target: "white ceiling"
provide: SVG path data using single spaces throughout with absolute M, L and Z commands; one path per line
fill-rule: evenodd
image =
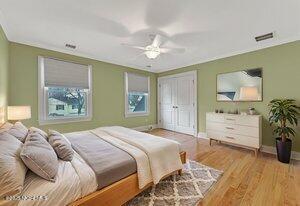
M 300 35 L 300 0 L 185 0 L 21 0 L 0 0 L 0 21 L 10 41 L 22 43 L 86 57 L 135 68 L 157 72 L 165 71 L 236 54 L 254 50 L 291 41 L 298 40 Z M 151 43 L 148 34 L 160 34 L 165 37 L 163 47 L 184 47 L 187 51 L 183 54 L 164 54 L 153 60 L 148 59 L 143 55 L 139 55 L 141 51 L 120 45 L 124 43 L 146 46 Z M 270 40 L 258 43 L 254 40 L 255 36 L 267 33 L 275 31 L 275 38 Z M 74 44 L 78 47 L 74 50 L 65 48 L 66 43 Z M 152 68 L 147 68 L 146 65 L 152 65 Z

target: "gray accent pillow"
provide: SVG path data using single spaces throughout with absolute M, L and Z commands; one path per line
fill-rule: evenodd
M 20 140 L 20 141 L 24 143 L 27 135 L 28 134 L 28 130 L 26 126 L 25 126 L 20 122 L 16 122 L 8 131 L 8 133 Z
M 16 195 L 21 193 L 23 186 L 27 169 L 20 157 L 20 153 L 23 143 L 21 142 L 13 136 L 6 132 L 2 132 L 0 135 L 0 204 L 2 199 L 8 195 Z
M 34 127 L 30 127 L 29 129 L 29 133 L 38 133 L 42 135 L 47 141 L 48 138 L 48 134 L 42 130 L 38 128 Z
M 28 134 L 20 155 L 23 161 L 28 168 L 33 172 L 43 178 L 50 181 L 55 182 L 56 178 L 56 175 L 58 171 L 58 159 L 56 154 L 52 147 L 42 135 L 36 132 L 33 132 Z
M 53 130 L 49 130 L 49 135 L 48 140 L 51 146 L 52 146 L 59 158 L 65 161 L 72 161 L 74 153 L 74 152 L 72 148 L 71 143 L 67 140 L 65 136 L 58 132 Z

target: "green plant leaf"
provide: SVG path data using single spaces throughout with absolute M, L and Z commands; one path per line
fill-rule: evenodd
M 272 99 L 268 105 L 270 107 L 269 114 L 269 118 L 268 118 L 270 125 L 276 125 L 276 126 L 273 131 L 273 133 L 281 137 L 284 136 L 286 137 L 295 136 L 296 132 L 293 128 L 288 126 L 296 126 L 298 125 L 298 121 L 300 114 L 300 106 L 297 105 L 295 100 L 293 99 Z

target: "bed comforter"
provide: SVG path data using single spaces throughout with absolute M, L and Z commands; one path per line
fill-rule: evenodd
M 17 205 L 24 206 L 39 206 L 66 205 L 95 191 L 102 188 L 113 181 L 105 179 L 109 176 L 109 170 L 110 166 L 105 169 L 101 169 L 101 165 L 97 165 L 97 157 L 93 157 L 89 158 L 89 155 L 96 155 L 84 150 L 88 148 L 91 143 L 85 144 L 80 149 L 80 141 L 85 141 L 85 136 L 93 135 L 93 141 L 105 142 L 120 149 L 135 160 L 134 167 L 130 167 L 126 174 L 129 176 L 136 169 L 139 181 L 139 188 L 142 188 L 151 182 L 157 184 L 162 177 L 175 171 L 182 169 L 182 165 L 179 154 L 180 150 L 179 143 L 173 141 L 121 127 L 102 127 L 91 131 L 78 132 L 82 138 L 75 138 L 77 142 L 74 142 L 75 154 L 73 160 L 70 162 L 59 160 L 59 167 L 56 182 L 50 182 L 41 178 L 29 171 L 26 177 L 23 191 L 21 195 L 32 197 L 41 196 L 46 197 L 46 200 L 27 200 L 19 201 Z M 71 136 L 75 134 L 70 133 L 65 135 L 72 141 Z M 107 174 L 103 176 L 99 175 L 103 171 Z M 114 158 L 110 158 L 112 163 Z M 101 162 L 106 164 L 107 162 Z

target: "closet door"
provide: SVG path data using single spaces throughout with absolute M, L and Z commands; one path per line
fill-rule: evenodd
M 160 100 L 159 104 L 160 110 L 159 121 L 160 127 L 165 129 L 174 131 L 175 127 L 175 114 L 174 110 L 175 110 L 174 104 L 175 98 L 175 82 L 173 78 L 168 78 L 170 79 L 163 79 L 161 80 L 159 85 L 160 95 Z
M 195 131 L 195 124 L 194 126 L 195 120 L 195 111 L 194 82 L 195 82 L 194 77 L 190 75 L 191 76 L 186 76 L 175 78 L 175 85 L 174 83 L 175 91 L 175 96 L 174 94 L 175 99 L 174 103 L 175 107 L 175 113 L 174 117 L 175 125 L 174 130 L 181 133 L 185 133 L 187 134 L 194 135 Z

